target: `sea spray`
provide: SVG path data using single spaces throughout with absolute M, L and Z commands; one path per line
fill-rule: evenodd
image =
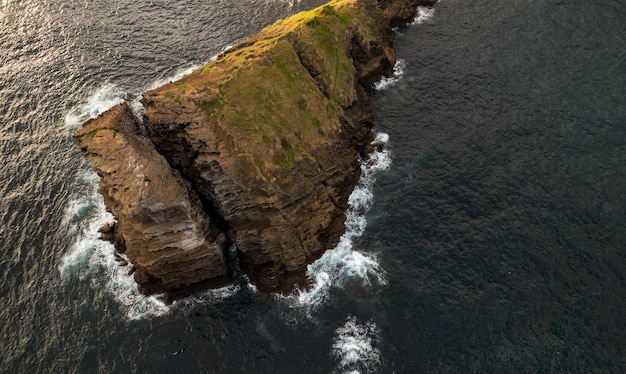
M 377 371 L 381 365 L 381 355 L 380 350 L 376 347 L 380 341 L 380 331 L 374 322 L 370 321 L 361 324 L 356 317 L 350 316 L 342 327 L 335 330 L 335 335 L 332 346 L 332 355 L 338 362 L 335 372 L 340 373 L 369 373 Z
M 69 111 L 65 117 L 65 126 L 72 132 L 76 131 L 82 124 L 88 120 L 97 116 L 116 105 L 122 103 L 127 97 L 127 92 L 114 84 L 107 83 L 98 89 L 90 96 L 86 102 Z
M 141 89 L 141 93 L 142 92 L 153 90 L 163 86 L 170 83 L 175 82 L 190 74 L 200 66 L 195 64 L 179 68 L 174 74 L 174 75 L 166 77 L 161 79 L 157 79 Z
M 136 319 L 148 316 L 159 316 L 168 312 L 170 308 L 154 296 L 146 296 L 141 293 L 132 275 L 132 264 L 126 260 L 126 266 L 115 260 L 113 244 L 107 241 L 101 240 L 99 229 L 106 224 L 111 222 L 115 219 L 105 208 L 102 196 L 97 193 L 98 178 L 95 173 L 84 171 L 79 179 L 79 183 L 83 183 L 83 189 L 86 193 L 69 201 L 66 207 L 63 224 L 68 234 L 75 236 L 75 240 L 69 251 L 62 257 L 58 268 L 62 278 L 75 277 L 83 281 L 90 280 L 97 288 L 103 285 L 97 280 L 103 277 L 106 291 L 115 296 L 116 300 L 120 303 L 128 319 Z
M 360 281 L 364 287 L 386 284 L 385 270 L 378 264 L 375 254 L 359 251 L 354 248 L 354 240 L 363 235 L 367 222 L 365 216 L 372 206 L 373 202 L 372 188 L 378 173 L 389 168 L 391 164 L 391 155 L 387 147 L 389 139 L 388 135 L 384 133 L 377 133 L 373 144 L 376 148 L 366 159 L 361 162 L 361 178 L 349 198 L 348 202 L 349 206 L 346 212 L 346 231 L 340 238 L 340 242 L 334 249 L 326 251 L 323 256 L 308 266 L 307 274 L 312 282 L 312 286 L 307 290 L 295 292 L 288 296 L 278 296 L 286 301 L 295 309 L 302 310 L 309 314 L 328 300 L 332 287 L 343 287 L 348 281 L 355 280 Z
M 420 25 L 428 21 L 433 17 L 435 10 L 435 9 L 429 6 L 418 6 L 417 8 L 416 15 L 411 25 Z
M 378 82 L 374 83 L 374 88 L 379 91 L 384 90 L 399 81 L 399 79 L 403 76 L 405 72 L 406 66 L 405 60 L 401 59 L 397 59 L 396 63 L 393 69 L 393 73 L 391 77 L 384 77 Z

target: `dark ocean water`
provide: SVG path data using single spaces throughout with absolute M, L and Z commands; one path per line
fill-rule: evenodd
M 184 1 L 91 3 L 65 0 L 48 2 L 2 0 L 0 7 L 0 292 L 0 372 L 139 372 L 305 373 L 356 372 L 412 373 L 501 372 L 626 372 L 626 14 L 626 4 L 619 1 L 441 1 L 424 21 L 399 31 L 396 46 L 405 66 L 398 80 L 373 94 L 378 131 L 388 134 L 389 153 L 379 154 L 378 170 L 365 170 L 363 185 L 355 192 L 351 224 L 341 244 L 309 269 L 317 287 L 301 294 L 283 297 L 234 288 L 202 293 L 168 307 L 138 294 L 124 271 L 111 258 L 111 247 L 96 238 L 97 223 L 107 218 L 95 189 L 96 181 L 70 135 L 83 122 L 121 99 L 134 100 L 144 91 L 206 61 L 222 49 L 277 19 L 313 4 L 278 1 Z

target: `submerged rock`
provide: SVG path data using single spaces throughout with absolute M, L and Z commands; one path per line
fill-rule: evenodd
M 409 5 L 415 13 L 416 1 L 385 1 L 380 5 L 373 0 L 338 0 L 278 22 L 240 43 L 217 59 L 184 78 L 143 95 L 145 136 L 140 135 L 130 109 L 123 103 L 87 123 L 76 134 L 81 148 L 101 177 L 100 186 L 107 207 L 119 221 L 114 232 L 119 246 L 125 246 L 127 258 L 138 268 L 134 278 L 148 291 L 170 291 L 212 279 L 218 283 L 227 276 L 226 247 L 233 242 L 237 246 L 241 269 L 261 291 L 285 291 L 304 284 L 306 266 L 336 245 L 343 231 L 348 197 L 360 177 L 359 156 L 366 152 L 371 138 L 372 115 L 366 91 L 383 75 L 390 75 L 395 61 L 390 23 L 408 19 L 404 11 Z

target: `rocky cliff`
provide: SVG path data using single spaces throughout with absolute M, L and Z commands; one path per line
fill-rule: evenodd
M 181 80 L 143 94 L 144 116 L 138 122 L 124 103 L 87 123 L 74 135 L 101 178 L 100 187 L 107 207 L 118 220 L 114 235 L 118 250 L 124 250 L 136 268 L 135 279 L 148 291 L 174 291 L 203 282 L 221 283 L 228 275 L 227 248 L 235 243 L 241 269 L 260 290 L 283 291 L 304 284 L 306 266 L 336 244 L 343 230 L 348 197 L 359 178 L 359 157 L 365 153 L 371 137 L 372 115 L 366 92 L 373 82 L 390 73 L 395 61 L 390 25 L 405 22 L 413 16 L 418 1 L 335 0 L 324 6 L 282 20 L 240 43 L 214 61 Z

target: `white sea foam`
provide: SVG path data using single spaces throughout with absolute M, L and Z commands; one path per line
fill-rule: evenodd
M 354 317 L 348 317 L 346 323 L 335 331 L 335 336 L 332 347 L 332 354 L 339 362 L 335 371 L 342 373 L 369 373 L 377 371 L 381 365 L 381 355 L 380 351 L 376 346 L 380 341 L 380 331 L 374 322 L 370 321 L 366 323 L 362 324 Z
M 145 109 L 143 105 L 140 101 L 141 97 L 134 99 L 127 102 L 130 109 L 136 121 L 141 125 L 143 125 L 143 117 L 145 113 Z
M 99 230 L 104 225 L 114 221 L 114 217 L 106 211 L 102 196 L 96 193 L 98 178 L 95 173 L 85 171 L 79 178 L 87 193 L 68 202 L 63 221 L 63 225 L 67 230 L 68 234 L 75 236 L 75 242 L 67 253 L 62 257 L 58 268 L 62 277 L 78 277 L 81 281 L 90 280 L 97 287 L 101 287 L 100 280 L 103 276 L 105 280 L 105 289 L 117 299 L 129 319 L 137 319 L 145 317 L 163 315 L 171 309 L 155 296 L 146 296 L 140 293 L 136 283 L 131 275 L 132 263 L 122 267 L 115 259 L 113 245 L 109 242 L 101 240 Z
M 402 76 L 404 75 L 406 67 L 406 62 L 402 59 L 397 59 L 396 63 L 393 69 L 393 75 L 390 77 L 384 77 L 378 82 L 374 83 L 374 88 L 377 90 L 384 90 L 399 81 Z
M 80 172 L 77 182 L 82 187 L 78 189 L 79 195 L 67 202 L 62 226 L 69 236 L 75 237 L 75 242 L 69 250 L 61 259 L 58 268 L 63 277 L 75 276 L 82 280 L 91 280 L 96 288 L 102 284 L 95 284 L 104 276 L 106 290 L 112 294 L 126 312 L 129 319 L 135 319 L 150 316 L 157 316 L 168 312 L 170 308 L 154 296 L 148 297 L 140 293 L 131 273 L 132 265 L 122 266 L 115 260 L 113 244 L 100 239 L 99 228 L 115 219 L 105 208 L 102 196 L 97 191 L 99 177 L 91 171 Z M 73 132 L 85 122 L 127 99 L 129 94 L 116 85 L 106 84 L 94 92 L 84 103 L 69 111 L 65 118 L 65 126 Z
M 292 308 L 303 310 L 308 313 L 320 306 L 329 298 L 330 290 L 334 287 L 342 287 L 348 282 L 360 281 L 363 287 L 386 284 L 385 270 L 380 266 L 374 254 L 359 251 L 354 248 L 354 240 L 362 235 L 367 223 L 365 216 L 373 204 L 373 195 L 371 189 L 375 181 L 378 172 L 389 168 L 391 163 L 391 156 L 386 146 L 389 139 L 388 134 L 378 133 L 373 143 L 377 147 L 366 160 L 361 163 L 361 177 L 358 184 L 348 199 L 349 207 L 346 213 L 346 231 L 340 238 L 340 242 L 334 249 L 326 251 L 323 256 L 308 266 L 307 274 L 313 282 L 309 290 L 299 291 L 285 297 L 279 296 L 291 304 Z
M 166 77 L 155 81 L 147 85 L 140 90 L 143 92 L 153 90 L 158 88 L 166 84 L 177 81 L 190 74 L 201 65 L 188 65 L 190 66 L 182 67 L 179 69 L 171 76 Z
M 105 111 L 122 102 L 127 98 L 127 94 L 125 91 L 113 84 L 105 84 L 93 93 L 86 102 L 69 111 L 65 117 L 65 125 L 69 130 L 74 131 L 80 127 L 85 122 L 91 118 L 94 118 Z
M 209 60 L 209 61 L 213 62 L 217 60 L 220 55 L 229 50 L 232 49 L 233 45 L 228 45 L 224 47 L 221 52 L 217 54 L 212 56 Z
M 424 23 L 428 21 L 433 17 L 435 10 L 435 9 L 429 6 L 418 6 L 416 15 L 413 20 L 412 25 L 419 25 Z
M 241 291 L 241 286 L 236 284 L 230 284 L 230 285 L 217 289 L 210 289 L 195 293 L 192 295 L 180 300 L 175 300 L 170 306 L 171 309 L 179 309 L 186 312 L 193 309 L 198 305 L 214 305 L 232 297 Z

